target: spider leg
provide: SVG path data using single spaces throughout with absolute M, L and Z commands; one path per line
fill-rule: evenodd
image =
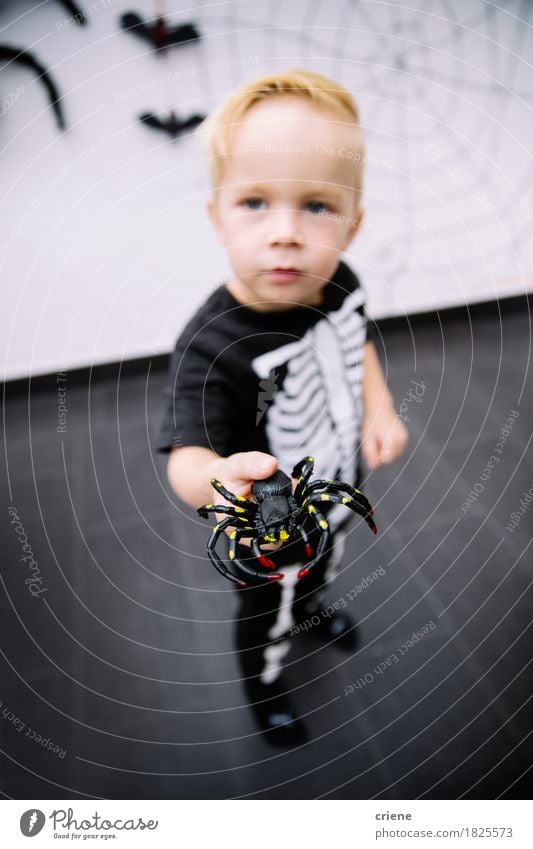
M 311 475 L 314 467 L 314 458 L 310 456 L 306 456 L 295 465 L 292 472 L 292 477 L 296 478 L 305 473 Z
M 339 493 L 346 490 L 346 486 L 339 492 L 327 492 L 312 494 L 306 499 L 306 505 L 322 502 L 338 503 L 343 504 L 364 519 L 374 534 L 377 534 L 377 527 L 373 518 L 373 511 L 369 502 L 363 495 L 354 490 L 354 497 L 351 495 L 342 495 Z
M 310 541 L 309 537 L 303 526 L 299 525 L 296 529 L 302 539 L 304 544 L 304 548 L 306 555 L 310 560 L 313 555 L 313 550 Z
M 243 509 L 225 505 L 219 505 L 207 504 L 197 508 L 197 512 L 201 518 L 207 519 L 210 513 L 219 513 L 231 516 L 236 520 L 241 521 L 246 523 L 253 522 L 253 515 L 248 513 L 243 507 Z
M 294 497 L 299 505 L 301 503 L 306 491 L 308 482 L 313 472 L 314 466 L 314 458 L 309 456 L 304 458 L 293 468 L 292 475 L 293 478 L 297 479 L 297 485 L 294 492 Z
M 252 567 L 248 566 L 237 558 L 237 545 L 241 537 L 245 535 L 246 531 L 251 529 L 238 528 L 231 532 L 230 537 L 229 558 L 234 564 L 248 575 L 260 580 L 264 583 L 283 579 L 285 574 L 277 573 L 266 574 L 258 571 Z M 261 555 L 258 562 L 266 561 L 261 564 L 269 568 L 275 568 L 275 564 L 271 561 Z M 257 556 L 253 546 L 254 542 L 258 543 L 255 536 L 252 540 L 252 553 Z M 272 565 L 267 565 L 267 561 Z
M 276 568 L 275 563 L 262 552 L 259 545 L 259 538 L 254 538 L 251 543 L 252 552 L 262 565 L 270 569 Z M 306 556 L 310 560 L 313 556 L 313 550 L 309 536 L 303 526 L 297 524 L 293 532 L 294 534 L 298 534 L 302 539 Z M 299 512 L 303 508 L 294 509 L 295 514 Z
M 224 498 L 232 504 L 239 506 L 238 512 L 244 511 L 246 509 L 250 510 L 255 514 L 257 511 L 257 505 L 243 496 L 237 496 L 227 490 L 219 480 L 213 478 L 210 482 L 212 487 Z
M 316 506 L 312 504 L 307 504 L 307 511 L 311 517 L 315 522 L 317 527 L 321 534 L 315 554 L 314 558 L 305 566 L 298 571 L 297 578 L 299 579 L 304 578 L 321 560 L 327 548 L 330 538 L 330 533 L 329 524 Z
M 313 482 L 306 488 L 309 495 L 313 494 L 321 489 L 327 492 L 343 493 L 349 496 L 359 503 L 361 507 L 367 511 L 371 515 L 373 515 L 373 510 L 370 503 L 361 491 L 344 482 L 318 480 Z
M 248 586 L 248 584 L 229 571 L 219 556 L 216 550 L 216 544 L 221 534 L 224 533 L 225 529 L 234 524 L 233 519 L 229 517 L 213 527 L 212 531 L 207 543 L 207 553 L 213 565 L 222 576 L 242 587 Z
M 251 549 L 252 553 L 256 558 L 262 566 L 268 569 L 275 569 L 276 567 L 275 563 L 266 555 L 262 551 L 259 544 L 259 537 L 254 537 L 251 541 Z

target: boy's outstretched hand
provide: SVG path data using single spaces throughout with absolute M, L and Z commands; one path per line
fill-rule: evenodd
M 211 468 L 214 477 L 221 481 L 230 492 L 251 499 L 252 485 L 255 480 L 262 480 L 274 474 L 278 468 L 278 462 L 276 458 L 266 453 L 254 451 L 236 453 L 225 458 L 220 458 L 214 462 Z
M 235 495 L 251 499 L 252 493 L 252 485 L 255 480 L 263 480 L 274 474 L 278 468 L 278 462 L 276 458 L 266 453 L 255 451 L 236 453 L 225 458 L 220 458 L 213 463 L 211 467 L 212 476 L 218 479 L 229 491 Z M 283 543 L 271 543 L 262 546 L 263 550 L 277 550 Z M 229 503 L 217 493 L 212 497 L 216 505 Z M 249 538 L 241 538 L 240 542 L 246 545 L 250 542 Z M 222 519 L 222 514 L 217 514 L 217 518 Z M 230 533 L 232 528 L 228 528 L 226 532 Z

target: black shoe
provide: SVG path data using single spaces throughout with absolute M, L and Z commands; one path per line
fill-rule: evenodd
M 294 713 L 286 696 L 278 691 L 269 698 L 269 690 L 272 688 L 265 684 L 261 687 L 263 700 L 257 701 L 258 687 L 254 687 L 253 700 L 250 705 L 257 722 L 267 741 L 274 745 L 285 746 L 299 745 L 305 743 L 308 739 L 308 734 L 304 724 Z
M 339 612 L 335 612 L 330 616 L 326 616 L 323 611 L 313 614 L 320 617 L 319 623 L 315 624 L 315 619 L 307 633 L 313 634 L 318 638 L 325 642 L 330 643 L 335 647 L 345 651 L 349 651 L 353 652 L 357 647 L 359 640 L 358 629 L 356 623 L 347 615 Z
M 291 709 L 283 706 L 276 706 L 273 704 L 270 710 L 264 714 L 260 723 L 262 731 L 269 742 L 274 745 L 285 746 L 292 746 L 304 744 L 308 739 L 308 735 L 305 726 L 302 722 L 294 713 Z

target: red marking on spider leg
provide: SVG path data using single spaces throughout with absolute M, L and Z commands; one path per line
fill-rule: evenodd
M 375 535 L 377 534 L 378 530 L 377 526 L 374 526 L 374 528 L 372 528 L 372 530 Z
M 260 564 L 266 567 L 267 568 L 271 569 L 275 568 L 275 563 L 267 557 L 263 555 L 262 555 L 257 558 Z
M 241 587 L 247 587 L 250 585 L 247 583 L 242 581 L 238 581 L 238 585 Z
M 279 573 L 276 574 L 268 576 L 268 580 L 271 581 L 275 581 L 283 579 L 286 575 Z
M 307 557 L 310 558 L 312 557 L 313 553 L 313 551 L 311 545 L 307 543 L 305 546 L 305 552 Z
M 297 577 L 298 579 L 302 579 L 304 577 L 309 573 L 310 569 L 310 567 L 304 567 L 298 572 Z

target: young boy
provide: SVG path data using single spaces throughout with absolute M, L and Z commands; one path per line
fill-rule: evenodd
M 213 192 L 208 202 L 208 214 L 229 259 L 234 276 L 211 295 L 182 332 L 171 361 L 166 393 L 168 402 L 158 449 L 169 452 L 168 477 L 175 494 L 192 506 L 221 501 L 209 482 L 216 477 L 234 494 L 250 498 L 252 481 L 269 477 L 278 467 L 289 473 L 305 455 L 315 456 L 315 477 L 343 480 L 358 486 L 360 453 L 370 468 L 393 461 L 406 446 L 407 432 L 395 414 L 373 343 L 367 340 L 363 292 L 356 277 L 340 259 L 358 231 L 363 213 L 361 205 L 363 142 L 356 106 L 345 89 L 317 73 L 297 70 L 261 78 L 238 88 L 203 124 L 210 157 Z M 300 581 L 296 575 L 305 560 L 296 542 L 271 553 L 283 567 L 284 580 L 237 589 L 241 606 L 236 623 L 236 639 L 245 689 L 259 724 L 273 743 L 291 744 L 305 740 L 305 728 L 292 709 L 279 678 L 281 658 L 288 652 L 290 629 L 314 613 L 321 622 L 311 632 L 344 648 L 354 648 L 354 625 L 344 613 L 327 618 L 318 614 L 324 586 L 332 577 L 341 554 L 339 528 L 351 514 L 341 505 L 335 505 L 327 515 L 335 540 L 325 560 Z

